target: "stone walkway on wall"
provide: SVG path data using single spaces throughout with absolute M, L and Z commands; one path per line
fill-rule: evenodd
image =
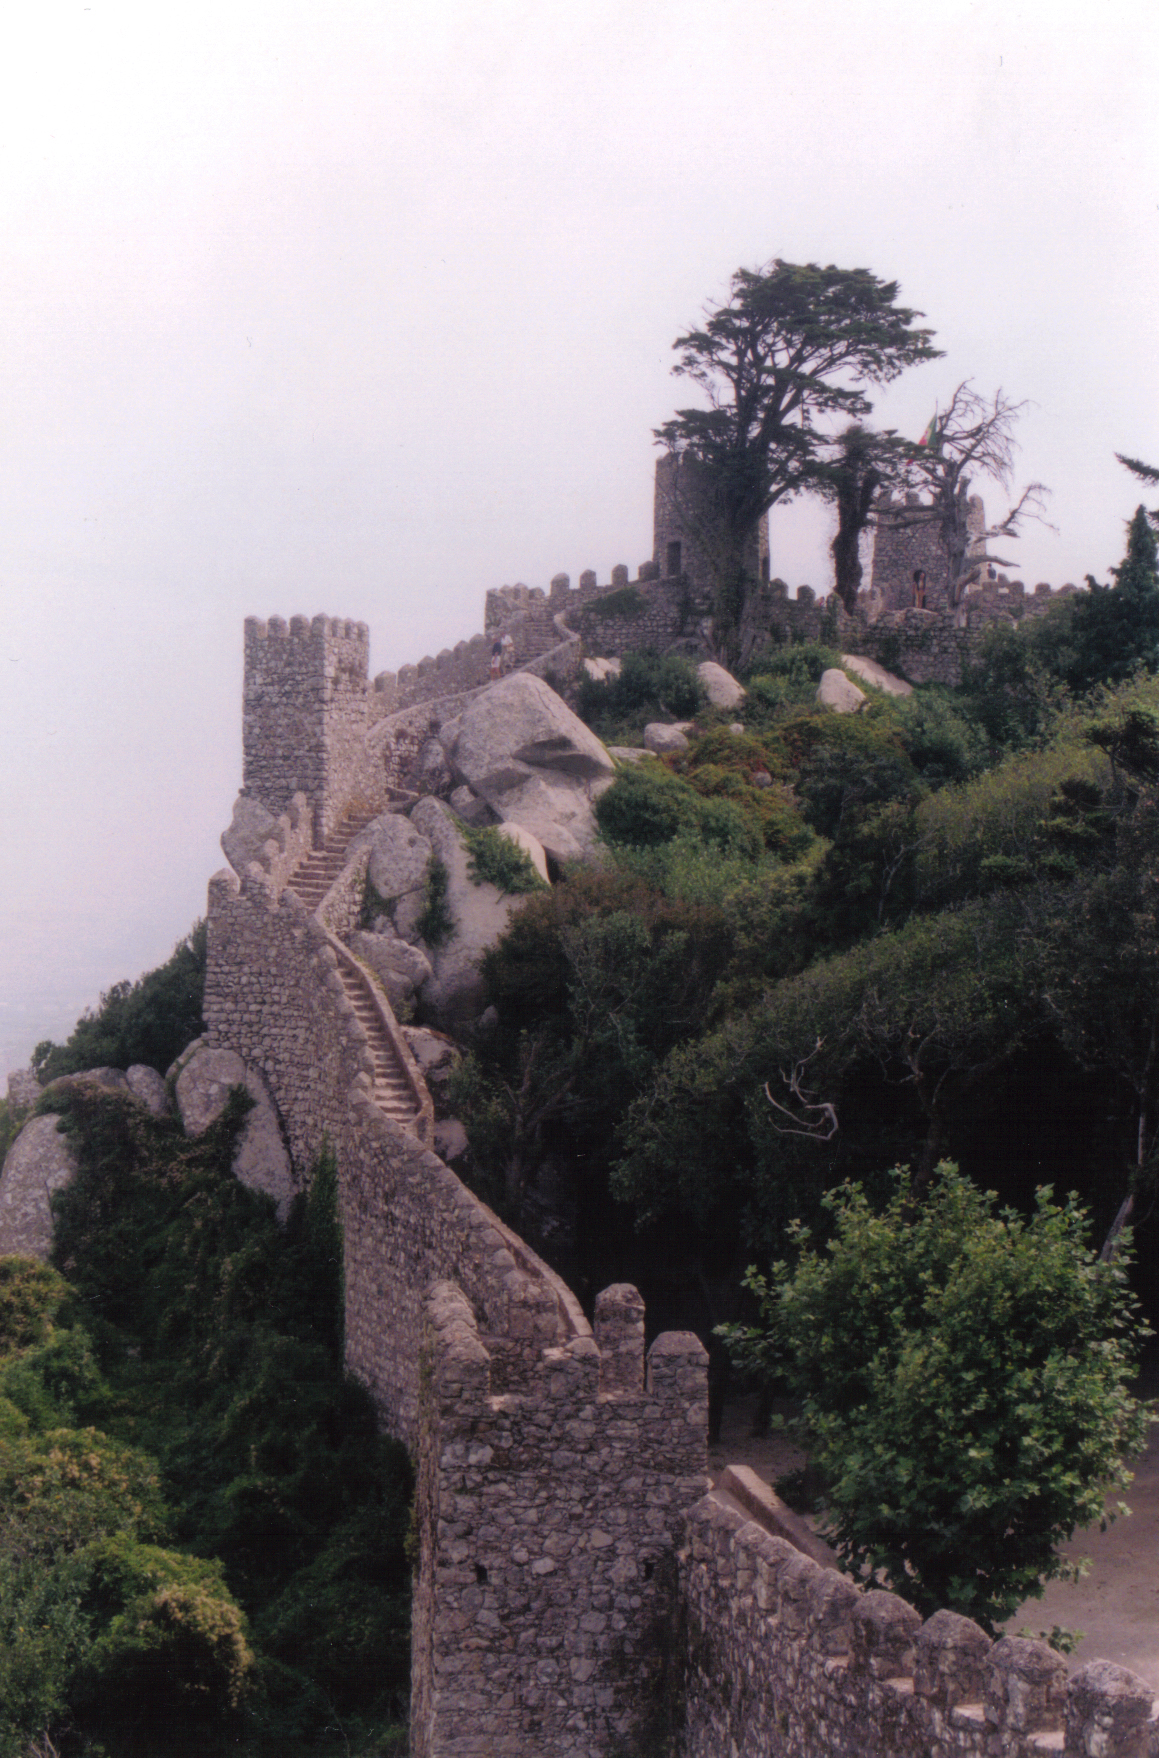
M 372 1098 L 385 1115 L 414 1134 L 425 1135 L 424 1125 L 430 1122 L 431 1104 L 415 1091 L 416 1075 L 405 1068 L 388 1026 L 388 1018 L 394 1021 L 389 1002 L 350 951 L 330 935 L 338 961 L 338 974 L 358 1020 L 365 1033 L 374 1062 Z M 319 909 L 345 866 L 350 843 L 378 814 L 366 812 L 348 814 L 334 833 L 301 861 L 290 877 L 287 886 L 319 921 Z

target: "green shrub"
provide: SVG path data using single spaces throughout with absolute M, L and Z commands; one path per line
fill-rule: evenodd
M 546 885 L 526 851 L 511 837 L 494 825 L 465 831 L 464 836 L 469 855 L 469 873 L 475 884 L 490 883 L 506 895 L 519 895 L 545 889 Z
M 641 730 L 647 721 L 665 717 L 677 720 L 692 719 L 706 700 L 693 662 L 681 655 L 659 655 L 655 650 L 645 649 L 622 655 L 620 675 L 603 680 L 582 677 L 578 695 L 578 713 L 604 740 L 620 743 Z
M 45 1341 L 56 1322 L 74 1303 L 73 1292 L 66 1280 L 55 1270 L 33 1259 L 14 1255 L 0 1258 L 0 1358 Z
M 611 787 L 602 793 L 595 806 L 597 821 L 603 834 L 610 842 L 635 847 L 650 847 L 670 841 L 682 827 L 695 822 L 697 801 L 693 790 L 659 762 L 645 761 L 620 769 Z
M 432 855 L 427 868 L 424 892 L 424 906 L 416 924 L 418 933 L 428 946 L 434 948 L 446 942 L 454 932 L 455 924 L 447 899 L 449 876 L 445 865 L 438 855 Z
M 634 620 L 645 612 L 646 602 L 637 585 L 630 584 L 609 593 L 595 601 L 593 608 L 598 616 Z
M 187 1738 L 194 1731 L 183 1724 L 221 1721 L 223 1708 L 236 1709 L 254 1666 L 246 1619 L 224 1583 L 221 1564 L 141 1543 L 122 1534 L 93 1543 L 84 1558 L 90 1570 L 83 1605 L 100 1629 L 85 1656 L 73 1698 L 77 1713 L 103 1734 L 139 1729 L 148 1734 L 164 1726 Z
M 393 900 L 383 897 L 378 891 L 370 877 L 368 866 L 364 879 L 358 926 L 363 930 L 368 931 L 372 930 L 376 920 L 383 915 L 390 916 Z
M 1121 1458 L 1142 1449 L 1152 1417 L 1128 1389 L 1138 1340 L 1146 1335 L 1121 1267 L 1099 1264 L 1086 1243 L 1086 1219 L 1073 1197 L 1060 1207 L 1040 1188 L 1034 1214 L 1025 1220 L 943 1162 L 922 1201 L 900 1172 L 892 1199 L 877 1213 L 859 1185 L 846 1185 L 825 1198 L 836 1225 L 826 1251 L 818 1252 L 803 1234 L 796 1266 L 778 1263 L 766 1279 L 751 1269 L 747 1281 L 762 1306 L 759 1327 L 728 1327 L 731 1347 L 751 1367 L 785 1373 L 803 1404 L 817 1462 L 827 1483 L 832 1537 L 854 1573 L 885 1571 L 892 1589 L 927 1614 L 944 1605 L 993 1628 L 1052 1578 L 1074 1579 L 1081 1570 L 1058 1551 L 1077 1529 L 1105 1519 L 1106 1495 L 1130 1481 Z

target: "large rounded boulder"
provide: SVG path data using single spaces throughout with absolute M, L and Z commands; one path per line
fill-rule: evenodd
M 447 723 L 439 734 L 455 775 L 485 801 L 500 819 L 529 831 L 557 863 L 592 855 L 596 846 L 596 825 L 591 802 L 614 778 L 614 763 L 604 746 L 542 679 L 521 671 L 474 695 L 458 718 Z

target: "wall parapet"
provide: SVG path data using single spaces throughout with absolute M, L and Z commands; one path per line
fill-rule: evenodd
M 1043 1642 L 1010 1636 L 993 1641 L 972 1621 L 944 1609 L 925 1621 L 907 1602 L 823 1566 L 712 1492 L 692 1509 L 683 1561 L 683 1595 L 688 1615 L 686 1651 L 688 1706 L 685 1758 L 820 1758 L 861 1758 L 869 1751 L 900 1758 L 1031 1758 L 1056 1751 L 1070 1758 L 1145 1758 L 1159 1748 L 1153 1693 L 1137 1675 L 1106 1661 L 1083 1667 L 1068 1681 L 1066 1662 Z

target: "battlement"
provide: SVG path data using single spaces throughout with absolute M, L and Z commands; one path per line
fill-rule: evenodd
M 1141 1758 L 1150 1737 L 1151 1692 L 1126 1670 L 1098 1661 L 1066 1683 L 1064 1663 L 1038 1642 L 990 1640 L 966 1619 L 942 1611 L 924 1623 L 908 1604 L 821 1566 L 770 1529 L 748 1499 L 706 1492 L 707 1355 L 695 1335 L 665 1332 L 646 1349 L 644 1305 L 635 1287 L 617 1283 L 598 1294 L 590 1320 L 561 1278 L 435 1155 L 374 1102 L 375 1061 L 365 1027 L 342 982 L 332 930 L 350 926 L 361 896 L 361 865 L 351 859 L 313 915 L 287 883 L 298 861 L 353 799 L 382 809 L 391 783 L 464 699 L 446 688 L 490 651 L 482 636 L 412 670 L 426 698 L 368 725 L 367 664 L 366 626 L 340 619 L 293 617 L 246 623 L 247 781 L 267 804 L 301 774 L 241 879 L 225 871 L 210 881 L 204 1012 L 210 1044 L 235 1049 L 268 1083 L 300 1183 L 326 1143 L 335 1154 L 344 1245 L 346 1363 L 368 1388 L 385 1426 L 416 1454 L 419 1563 L 413 1601 L 411 1749 L 416 1758 L 596 1758 L 657 1747 L 657 1704 L 686 1758 L 812 1758 L 888 1751 L 901 1758 L 1104 1754 L 1104 1758 Z M 868 600 L 851 619 L 838 600 L 766 583 L 769 628 L 866 651 L 911 675 L 948 673 L 995 622 L 1034 614 L 1066 591 L 981 578 L 955 611 L 873 609 Z M 618 568 L 609 587 L 557 574 L 547 594 L 518 586 L 495 595 L 515 624 L 559 627 L 565 604 L 586 633 L 617 630 L 622 650 L 657 638 L 696 601 L 684 576 L 643 575 L 629 594 Z M 579 648 L 569 636 L 528 665 L 542 668 Z
M 366 727 L 369 632 L 366 624 L 319 614 L 312 618 L 246 618 L 243 708 L 243 790 L 278 817 L 300 790 L 311 800 L 315 814 L 315 836 L 320 840 L 331 834 L 358 785 Z
M 1125 1668 L 1102 1660 L 1087 1664 L 1068 1679 L 1066 1661 L 1040 1640 L 1006 1636 L 994 1642 L 972 1620 L 944 1609 L 925 1620 L 907 1601 L 821 1566 L 729 1499 L 718 1487 L 691 1511 L 689 1552 L 684 1574 L 688 1713 L 683 1750 L 689 1758 L 769 1758 L 861 1758 L 872 1752 L 895 1758 L 981 1758 L 1038 1758 L 1054 1752 L 1068 1758 L 1141 1758 L 1154 1751 L 1153 1693 L 1143 1680 Z
M 312 643 L 345 642 L 360 642 L 369 658 L 369 625 L 349 619 L 331 618 L 321 613 L 311 618 L 296 614 L 287 621 L 278 615 L 266 620 L 247 616 L 244 626 L 247 645 L 251 639 L 255 641 L 308 641 Z

